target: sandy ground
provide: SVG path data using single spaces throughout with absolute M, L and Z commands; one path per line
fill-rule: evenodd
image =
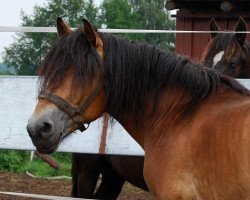
M 51 180 L 39 178 L 32 178 L 25 174 L 18 174 L 6 172 L 0 172 L 0 191 L 17 192 L 29 193 L 38 194 L 42 194 L 60 196 L 65 196 L 69 197 L 71 189 L 71 180 Z M 126 183 L 123 187 L 122 191 L 118 199 L 121 200 L 153 200 L 153 199 L 149 192 L 144 191 L 135 187 L 128 183 Z M 20 197 L 5 195 L 0 195 L 0 200 L 36 200 L 33 198 L 24 197 Z

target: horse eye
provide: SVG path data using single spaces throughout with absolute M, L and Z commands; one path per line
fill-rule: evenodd
M 233 69 L 237 68 L 237 64 L 235 63 L 230 63 L 229 66 L 232 70 Z

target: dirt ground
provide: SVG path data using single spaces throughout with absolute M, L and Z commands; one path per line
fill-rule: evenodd
M 71 180 L 51 180 L 39 178 L 33 178 L 25 174 L 17 174 L 6 172 L 0 172 L 0 191 L 17 192 L 29 193 L 38 194 L 42 194 L 58 196 L 70 196 L 71 186 Z M 153 200 L 152 196 L 148 193 L 135 187 L 128 183 L 123 186 L 122 192 L 118 199 L 121 200 Z M 24 197 L 20 197 L 5 195 L 0 194 L 0 200 L 33 200 L 33 198 Z

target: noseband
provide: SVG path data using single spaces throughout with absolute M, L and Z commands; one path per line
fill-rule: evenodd
M 40 92 L 38 96 L 39 99 L 45 99 L 53 103 L 54 104 L 63 111 L 68 114 L 73 121 L 78 125 L 78 129 L 82 132 L 86 130 L 88 127 L 90 123 L 86 123 L 87 125 L 85 128 L 85 123 L 81 121 L 81 117 L 80 115 L 87 110 L 88 107 L 103 88 L 105 84 L 101 83 L 96 86 L 96 87 L 83 103 L 80 106 L 76 107 L 70 105 L 69 103 L 59 96 L 49 92 L 45 91 Z

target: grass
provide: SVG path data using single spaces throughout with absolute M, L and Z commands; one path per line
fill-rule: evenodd
M 35 156 L 33 160 L 33 161 L 30 162 L 30 151 L 5 150 L 1 150 L 0 153 L 0 171 L 6 171 L 18 173 L 24 173 L 27 171 L 37 176 L 44 176 L 48 177 L 57 176 L 71 176 L 71 153 L 55 153 L 51 155 L 57 162 L 60 166 L 60 169 L 56 170 L 50 167 L 47 163 L 43 161 L 39 158 Z

